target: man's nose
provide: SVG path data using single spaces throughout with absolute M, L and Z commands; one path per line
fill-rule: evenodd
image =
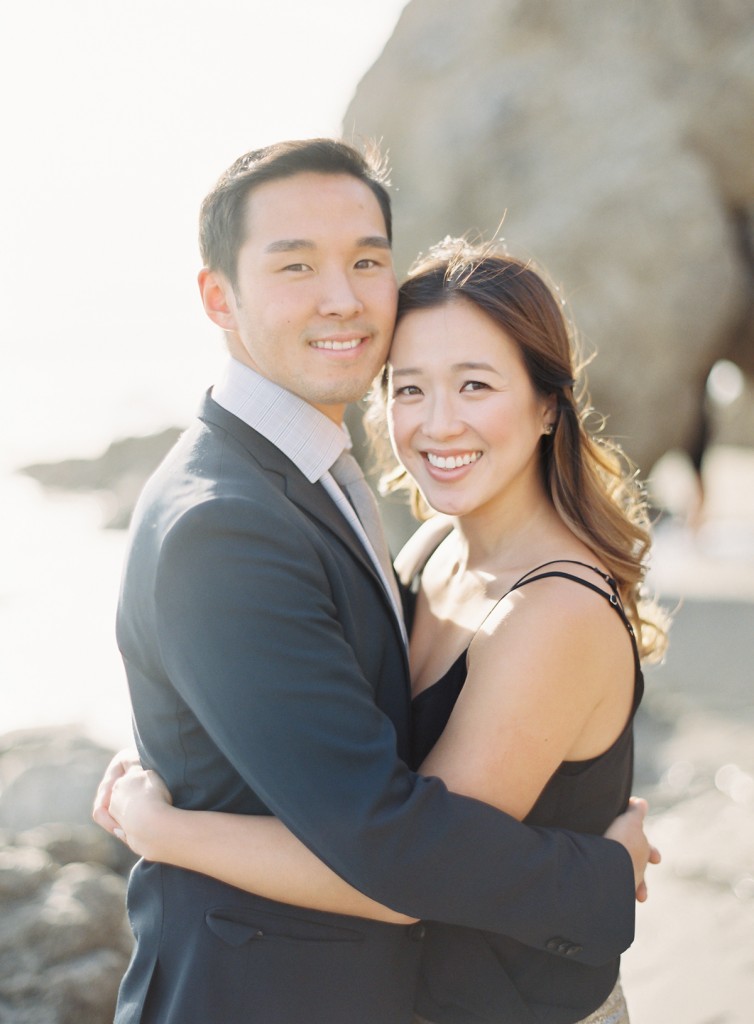
M 349 276 L 343 273 L 332 273 L 322 277 L 322 289 L 319 306 L 321 316 L 337 317 L 347 319 L 359 315 L 363 310 L 364 306 L 354 285 Z

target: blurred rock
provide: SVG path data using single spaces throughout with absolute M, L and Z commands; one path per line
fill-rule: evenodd
M 5 1024 L 111 1024 L 118 987 L 130 955 L 132 938 L 125 911 L 125 876 L 136 859 L 125 847 L 90 822 L 90 811 L 96 785 L 112 754 L 68 728 L 21 731 L 0 737 L 0 998 L 0 1020 Z
M 75 458 L 52 463 L 40 463 L 22 467 L 20 472 L 37 480 L 45 487 L 74 491 L 101 492 L 105 500 L 106 509 L 105 526 L 115 529 L 125 529 L 128 525 L 134 504 L 145 481 L 182 433 L 176 426 L 154 434 L 115 440 L 100 457 L 92 458 Z
M 126 875 L 137 859 L 127 847 L 90 821 L 85 824 L 54 822 L 16 833 L 15 842 L 19 848 L 28 848 L 43 852 L 53 861 L 60 864 L 79 862 L 98 864 L 122 875 Z M 93 790 L 89 795 L 90 808 L 94 795 Z
M 113 752 L 100 746 L 70 728 L 62 727 L 53 729 L 24 730 L 0 736 L 0 827 L 16 830 L 27 829 L 48 822 L 90 824 L 92 802 L 97 785 Z
M 727 355 L 745 367 L 754 352 L 751 225 L 754 206 L 754 5 L 731 0 L 709 7 L 692 0 L 661 6 L 646 0 L 625 4 L 591 0 L 569 6 L 557 0 L 476 0 L 470 7 L 445 0 L 410 0 L 382 55 L 363 78 L 343 121 L 346 133 L 380 140 L 394 169 L 397 265 L 402 274 L 416 253 L 449 234 L 503 233 L 512 252 L 538 261 L 562 288 L 587 349 L 600 354 L 588 370 L 594 404 L 609 415 L 607 433 L 618 438 L 646 474 L 667 449 L 699 446 L 706 377 L 715 361 Z
M 100 865 L 79 863 L 57 865 L 32 847 L 12 848 L 2 851 L 2 871 L 6 880 L 14 874 L 21 884 L 3 887 L 0 893 L 0 1001 L 3 1024 L 108 1024 L 112 1021 L 119 982 L 127 966 L 132 943 L 125 912 L 125 879 Z
M 52 862 L 46 852 L 32 848 L 17 849 L 4 847 L 0 852 L 0 900 L 15 900 L 22 899 L 35 893 L 43 882 L 47 881 L 52 873 Z

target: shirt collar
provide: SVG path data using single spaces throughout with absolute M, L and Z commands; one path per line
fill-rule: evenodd
M 311 483 L 319 481 L 343 451 L 351 448 L 351 440 L 345 425 L 339 426 L 303 399 L 270 380 L 234 358 L 229 356 L 212 391 L 212 397 L 217 403 L 267 439 L 292 461 Z

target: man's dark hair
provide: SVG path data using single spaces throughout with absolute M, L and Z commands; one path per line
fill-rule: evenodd
M 200 252 L 205 266 L 223 273 L 235 288 L 237 281 L 237 261 L 239 251 L 245 240 L 247 198 L 254 188 L 265 182 L 287 178 L 300 173 L 317 173 L 331 175 L 347 174 L 364 183 L 376 197 L 384 218 L 388 240 L 392 242 L 392 222 L 386 163 L 375 146 L 367 147 L 363 153 L 347 143 L 335 139 L 320 138 L 316 139 L 284 141 L 243 155 L 226 170 L 201 205 L 199 229 Z

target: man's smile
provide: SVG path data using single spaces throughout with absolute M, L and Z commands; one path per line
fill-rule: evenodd
M 337 351 L 345 351 L 357 348 L 365 339 L 361 336 L 343 340 L 329 338 L 319 339 L 309 342 L 313 348 Z

